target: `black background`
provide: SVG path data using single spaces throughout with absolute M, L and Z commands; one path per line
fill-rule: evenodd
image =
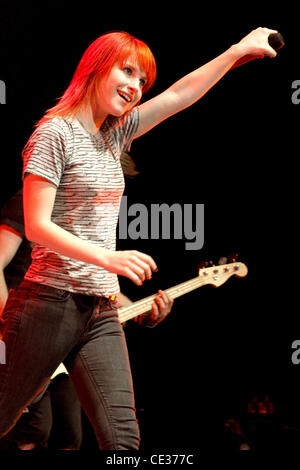
M 121 240 L 119 249 L 135 248 L 150 254 L 157 262 L 160 271 L 142 287 L 137 287 L 124 278 L 120 279 L 122 289 L 133 301 L 196 276 L 198 264 L 204 260 L 218 261 L 219 257 L 236 252 L 250 271 L 245 279 L 232 278 L 218 289 L 208 286 L 177 299 L 168 320 L 152 330 L 130 326 L 126 328 L 134 378 L 138 416 L 140 420 L 144 448 L 197 448 L 204 440 L 219 443 L 226 419 L 246 413 L 248 401 L 256 394 L 270 394 L 281 426 L 290 430 L 300 427 L 299 400 L 299 366 L 291 364 L 292 342 L 300 337 L 297 300 L 298 226 L 297 120 L 299 109 L 292 101 L 292 82 L 299 78 L 298 67 L 297 7 L 285 3 L 284 7 L 258 3 L 196 6 L 192 3 L 171 3 L 105 2 L 86 1 L 79 3 L 65 1 L 37 2 L 1 1 L 0 30 L 1 47 L 0 78 L 6 85 L 6 104 L 0 107 L 1 141 L 1 205 L 17 190 L 21 183 L 21 151 L 31 133 L 34 124 L 65 90 L 80 58 L 87 46 L 102 33 L 112 30 L 125 30 L 145 41 L 151 48 L 157 60 L 158 78 L 154 88 L 148 94 L 149 98 L 163 90 L 179 78 L 217 55 L 258 25 L 280 30 L 287 42 L 275 60 L 267 59 L 254 61 L 230 72 L 198 103 L 160 125 L 133 143 L 131 153 L 141 174 L 127 185 L 128 204 L 138 202 L 149 206 L 153 203 L 205 204 L 205 243 L 200 251 L 186 251 L 184 240 Z M 84 446 L 89 449 L 95 446 L 92 432 L 87 428 Z

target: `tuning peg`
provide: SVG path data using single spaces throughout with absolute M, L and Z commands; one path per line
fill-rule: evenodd
M 218 265 L 222 265 L 227 264 L 227 259 L 228 261 L 227 257 L 220 257 L 218 261 Z
M 239 258 L 238 254 L 230 254 L 227 259 L 228 264 L 229 263 L 233 263 L 238 261 L 238 256 Z
M 200 270 L 208 267 L 209 263 L 206 261 L 201 261 L 198 266 L 198 270 L 199 268 Z

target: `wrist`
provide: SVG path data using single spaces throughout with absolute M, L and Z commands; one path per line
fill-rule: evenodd
M 97 247 L 94 253 L 95 259 L 93 263 L 94 264 L 105 269 L 108 269 L 108 265 L 109 267 L 111 263 L 111 257 L 113 254 L 114 253 L 109 250 L 101 247 Z
M 243 49 L 243 48 L 240 43 L 236 43 L 238 44 L 234 44 L 228 49 L 228 53 L 232 59 L 232 60 L 236 60 L 244 56 L 246 52 Z

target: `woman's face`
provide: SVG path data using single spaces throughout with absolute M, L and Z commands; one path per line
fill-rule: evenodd
M 123 64 L 117 63 L 113 66 L 109 75 L 100 81 L 98 86 L 96 102 L 96 112 L 98 116 L 111 115 L 119 117 L 133 108 L 140 100 L 142 96 L 142 91 L 146 81 L 146 75 L 139 67 L 134 56 L 129 56 Z

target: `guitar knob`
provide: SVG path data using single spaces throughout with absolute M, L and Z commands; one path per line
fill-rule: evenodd
M 198 270 L 199 268 L 200 270 L 206 268 L 207 268 L 209 263 L 206 261 L 201 261 L 198 266 Z
M 238 254 L 230 254 L 227 259 L 227 263 L 230 264 L 228 263 L 233 263 L 238 261 L 238 256 L 239 258 Z

